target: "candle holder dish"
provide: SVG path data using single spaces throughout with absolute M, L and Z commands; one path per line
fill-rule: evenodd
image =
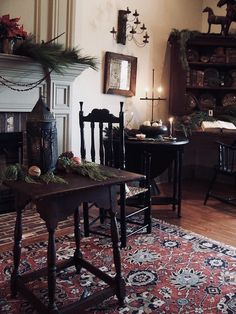
M 166 134 L 168 131 L 168 130 L 167 126 L 163 125 L 157 126 L 151 126 L 141 125 L 139 128 L 140 132 L 146 135 L 146 137 L 151 138 L 155 138 L 159 136 L 160 135 Z

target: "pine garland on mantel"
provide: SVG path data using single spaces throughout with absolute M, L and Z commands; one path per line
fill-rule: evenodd
M 5 86 L 15 91 L 22 92 L 28 91 L 36 87 L 40 84 L 46 79 L 49 91 L 50 85 L 50 76 L 53 71 L 59 74 L 63 74 L 65 71 L 65 67 L 75 64 L 87 65 L 89 67 L 95 70 L 99 69 L 98 68 L 98 62 L 97 58 L 89 56 L 83 56 L 81 53 L 81 49 L 71 48 L 64 49 L 62 44 L 56 43 L 55 40 L 60 36 L 48 42 L 35 43 L 33 37 L 29 37 L 14 46 L 13 55 L 27 57 L 40 64 L 44 72 L 44 76 L 39 80 L 35 82 L 31 83 L 18 83 L 10 81 L 4 77 L 0 75 L 0 83 Z
M 87 56 L 82 56 L 80 49 L 70 48 L 64 49 L 62 44 L 56 43 L 52 40 L 48 42 L 35 43 L 31 37 L 24 40 L 18 45 L 14 49 L 14 54 L 28 57 L 41 64 L 44 69 L 49 69 L 58 73 L 63 73 L 63 67 L 68 66 L 72 64 L 83 64 L 87 65 L 93 69 L 97 70 L 98 61 L 95 57 Z

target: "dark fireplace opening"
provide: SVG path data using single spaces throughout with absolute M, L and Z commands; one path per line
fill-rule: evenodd
M 23 132 L 10 132 L 6 133 L 0 133 L 0 171 L 2 172 L 9 164 L 22 163 L 23 157 Z M 14 210 L 14 196 L 11 190 L 5 186 L 1 184 L 0 187 L 0 214 L 12 211 Z
M 24 149 L 25 145 L 25 128 L 27 113 L 0 113 L 0 168 L 1 174 L 7 166 L 12 164 L 21 163 L 19 164 L 25 163 L 25 156 L 26 149 Z M 0 214 L 9 212 L 14 211 L 14 196 L 11 190 L 4 185 L 0 184 Z

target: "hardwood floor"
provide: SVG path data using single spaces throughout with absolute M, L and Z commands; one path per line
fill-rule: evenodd
M 201 181 L 184 181 L 183 185 L 182 218 L 177 218 L 175 213 L 170 209 L 164 209 L 156 206 L 152 208 L 152 216 L 191 231 L 223 243 L 236 247 L 236 206 L 234 207 L 215 200 L 209 199 L 207 206 L 203 206 L 203 202 L 207 185 L 207 182 Z M 47 232 L 44 223 L 35 212 L 29 211 L 25 211 L 23 218 L 24 232 L 23 245 L 45 240 L 47 240 Z M 15 213 L 14 213 L 0 215 L 0 252 L 8 249 L 12 249 L 13 236 L 14 230 Z M 57 232 L 57 236 L 67 234 L 73 231 L 73 227 L 72 216 L 69 220 L 60 223 Z M 170 189 L 170 185 L 166 184 L 163 184 L 159 186 L 161 193 L 168 195 Z M 229 186 L 221 184 L 218 188 L 221 193 L 229 191 Z
M 205 194 L 207 188 L 208 182 L 204 181 L 183 181 L 182 202 L 182 218 L 176 218 L 176 214 L 171 210 L 166 210 L 160 209 L 160 206 L 152 208 L 152 216 L 166 221 L 172 224 L 180 226 L 185 229 L 189 230 L 207 237 L 236 247 L 236 206 L 232 206 L 212 199 L 209 199 L 206 206 L 203 205 Z M 234 191 L 236 196 L 236 190 L 235 186 L 229 185 L 221 184 L 216 186 L 217 191 L 222 194 L 227 193 L 232 195 Z M 159 185 L 161 193 L 168 194 L 170 187 L 168 184 Z

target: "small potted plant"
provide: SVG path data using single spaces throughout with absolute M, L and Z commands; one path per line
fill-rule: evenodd
M 27 34 L 28 33 L 24 30 L 23 25 L 19 25 L 18 21 L 19 22 L 20 18 L 13 18 L 11 19 L 9 14 L 7 15 L 3 15 L 0 19 L 0 52 L 7 53 L 12 53 L 14 44 L 16 44 L 17 40 L 22 40 L 26 38 Z

